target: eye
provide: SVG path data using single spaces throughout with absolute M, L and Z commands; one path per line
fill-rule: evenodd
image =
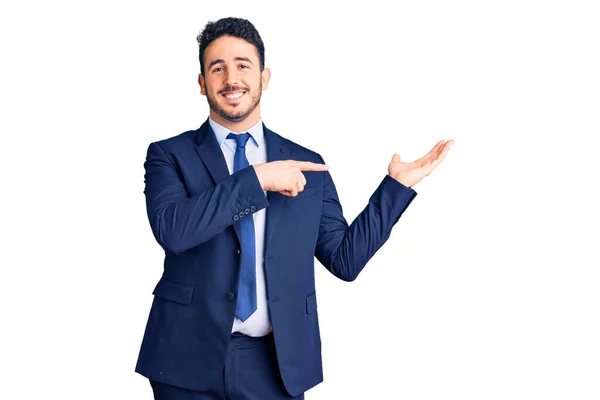
M 249 67 L 249 66 L 242 64 L 241 63 L 240 68 L 244 69 L 248 69 Z
M 224 69 L 222 67 L 218 67 L 214 69 L 213 68 L 213 72 L 219 72 Z

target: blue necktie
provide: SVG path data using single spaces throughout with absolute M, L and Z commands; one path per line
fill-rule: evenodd
M 236 316 L 243 322 L 252 315 L 257 308 L 256 281 L 255 236 L 253 218 L 252 214 L 249 214 L 239 220 L 241 235 L 241 257 L 240 270 L 238 284 L 238 295 L 236 309 Z M 237 147 L 234 158 L 234 173 L 250 165 L 245 153 L 247 140 L 251 137 L 249 133 L 239 134 L 230 133 L 227 138 L 237 140 Z

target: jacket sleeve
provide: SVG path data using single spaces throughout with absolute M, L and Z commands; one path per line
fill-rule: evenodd
M 320 263 L 338 278 L 349 282 L 354 280 L 374 254 L 388 240 L 392 228 L 417 194 L 415 190 L 402 184 L 387 174 L 370 198 L 368 204 L 364 209 L 349 226 L 344 218 L 342 208 L 330 172 L 324 171 L 322 213 L 316 247 L 315 254 Z M 320 156 L 322 164 L 325 161 Z
M 158 142 L 153 142 L 148 147 L 146 160 L 144 164 L 145 172 L 145 193 L 148 218 L 155 238 L 164 250 L 178 254 L 209 240 L 230 226 L 239 221 L 239 212 L 249 208 L 252 212 L 247 217 L 269 205 L 254 168 L 250 166 L 229 176 L 214 186 L 193 197 L 189 197 L 177 168 L 166 155 Z

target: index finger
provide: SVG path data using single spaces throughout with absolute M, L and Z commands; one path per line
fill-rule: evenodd
M 295 165 L 302 171 L 327 171 L 329 168 L 329 166 L 325 164 L 316 163 L 305 161 L 295 161 Z

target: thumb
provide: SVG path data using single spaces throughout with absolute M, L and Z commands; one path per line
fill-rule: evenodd
M 394 154 L 392 158 L 392 161 L 395 162 L 400 162 L 400 156 L 398 154 Z

